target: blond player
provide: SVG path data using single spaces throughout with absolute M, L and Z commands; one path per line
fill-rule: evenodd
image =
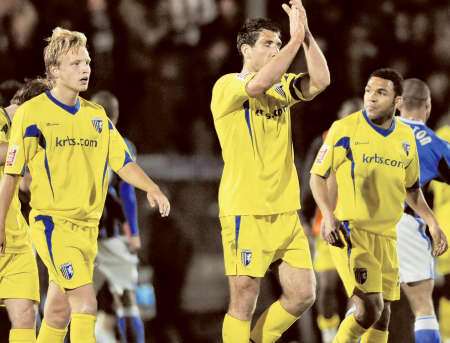
M 43 52 L 47 76 L 52 84 L 51 90 L 28 101 L 19 107 L 13 120 L 4 177 L 0 192 L 0 230 L 4 229 L 6 216 L 19 176 L 27 165 L 32 178 L 30 187 L 31 199 L 30 227 L 33 244 L 47 268 L 50 280 L 44 312 L 44 317 L 37 341 L 41 343 L 63 343 L 69 319 L 71 323 L 70 339 L 72 343 L 95 343 L 94 330 L 97 305 L 92 281 L 94 261 L 97 251 L 98 222 L 102 212 L 108 185 L 108 168 L 112 168 L 122 179 L 147 193 L 147 199 L 152 207 L 157 205 L 162 216 L 168 215 L 170 208 L 169 202 L 159 188 L 130 157 L 126 144 L 107 116 L 103 108 L 80 97 L 78 93 L 87 90 L 91 71 L 89 54 L 86 45 L 86 37 L 82 33 L 56 28 Z

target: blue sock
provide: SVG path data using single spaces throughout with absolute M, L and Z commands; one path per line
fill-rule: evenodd
M 118 317 L 118 326 L 121 339 L 121 342 L 127 342 L 127 337 L 130 336 L 134 338 L 134 343 L 145 343 L 145 329 L 142 321 L 140 316 L 134 316 Z M 127 327 L 131 331 L 131 335 L 127 335 Z
M 439 343 L 441 342 L 439 330 L 439 324 L 437 320 L 435 315 L 428 315 L 416 317 L 414 328 L 415 332 L 415 343 Z
M 140 316 L 133 316 L 129 319 L 131 319 L 131 326 L 133 331 L 136 338 L 136 343 L 145 343 L 145 332 L 144 325 Z
M 117 323 L 121 340 L 121 342 L 125 342 L 127 341 L 126 324 L 126 318 L 122 316 L 118 316 L 117 319 Z

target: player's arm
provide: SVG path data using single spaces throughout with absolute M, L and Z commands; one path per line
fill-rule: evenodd
M 124 140 L 113 124 L 109 120 L 109 149 L 108 162 L 111 167 L 119 176 L 122 180 L 147 193 L 147 199 L 152 208 L 158 206 L 160 214 L 164 217 L 169 215 L 170 209 L 170 204 L 167 198 L 157 185 L 142 169 L 137 163 L 133 161 L 130 155 L 129 150 Z
M 447 250 L 448 246 L 447 239 L 444 233 L 440 227 L 432 211 L 428 205 L 424 197 L 422 190 L 418 187 L 413 187 L 408 189 L 407 190 L 407 196 L 406 200 L 408 204 L 420 217 L 424 219 L 428 226 L 433 242 L 433 256 L 440 256 Z
M 0 166 L 3 166 L 5 164 L 7 152 L 8 150 L 8 143 L 4 142 L 3 142 L 1 143 L 0 144 Z
M 334 215 L 334 211 L 336 203 L 337 185 L 334 179 L 330 179 L 335 177 L 333 169 L 334 159 L 334 124 L 330 129 L 324 143 L 317 154 L 316 159 L 311 169 L 310 186 L 312 194 L 323 216 L 323 223 L 321 231 L 322 236 L 329 244 L 337 246 L 344 246 L 343 242 L 339 233 L 339 222 Z
M 5 174 L 2 178 L 0 185 L 0 254 L 4 253 L 6 244 L 5 239 L 5 222 L 8 210 L 14 194 L 17 184 L 19 177 L 18 175 L 11 175 Z
M 286 72 L 297 54 L 305 38 L 305 29 L 306 17 L 305 13 L 301 11 L 300 6 L 294 6 L 290 7 L 284 3 L 282 6 L 284 10 L 288 15 L 290 24 L 290 40 L 267 64 L 262 67 L 246 85 L 246 92 L 251 97 L 256 97 L 263 94 L 275 84 L 280 82 L 281 78 Z
M 158 185 L 147 175 L 137 163 L 133 162 L 129 162 L 120 169 L 117 172 L 121 179 L 137 188 L 142 190 L 147 193 L 147 198 L 149 202 L 151 207 L 158 205 L 161 216 L 165 217 L 169 215 L 170 209 L 170 204 L 168 199 L 160 189 Z

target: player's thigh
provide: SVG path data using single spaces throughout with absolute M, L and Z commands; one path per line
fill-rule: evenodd
M 281 259 L 284 262 L 295 268 L 312 270 L 312 263 L 311 254 L 309 246 L 309 242 L 300 221 L 297 211 L 293 211 L 291 212 L 283 213 L 278 215 L 276 220 L 273 224 L 274 228 L 271 232 L 272 236 L 268 238 L 272 241 L 276 241 L 278 238 L 280 243 L 277 247 L 277 251 L 274 257 L 274 261 Z
M 82 286 L 81 286 L 74 289 L 66 290 L 67 296 L 73 314 L 74 313 L 81 313 L 96 314 L 97 310 L 97 306 L 96 293 L 93 284 L 87 284 Z
M 379 257 L 381 261 L 382 284 L 382 288 L 383 298 L 388 301 L 395 301 L 400 299 L 400 290 L 399 269 L 399 265 L 396 240 L 388 237 L 378 236 L 376 244 L 377 246 L 376 250 L 382 252 Z
M 429 312 L 424 314 L 430 314 L 433 312 L 433 308 L 432 295 L 434 287 L 434 281 L 431 279 L 427 280 L 423 280 L 416 282 L 408 284 L 406 283 L 402 283 L 401 286 L 402 289 L 407 298 L 412 310 L 415 314 L 419 312 Z
M 263 277 L 268 269 L 273 260 L 273 257 L 276 251 L 273 247 L 273 242 L 264 238 L 272 227 L 269 216 L 226 216 L 220 218 L 222 242 L 223 248 L 225 268 L 225 274 L 228 276 L 240 276 Z
M 434 272 L 434 259 L 431 253 L 432 245 L 430 240 L 425 231 L 425 225 L 422 220 L 417 219 L 410 215 L 404 214 L 397 225 L 397 245 L 400 273 L 400 283 L 410 283 L 433 278 Z
M 6 254 L 0 257 L 0 299 L 29 299 L 38 303 L 40 299 L 39 290 L 39 279 L 35 255 L 31 249 L 25 252 L 13 254 Z
M 279 279 L 283 294 L 290 298 L 303 299 L 309 301 L 313 301 L 315 297 L 316 287 L 316 280 L 315 275 L 312 269 L 306 268 L 300 268 L 294 267 L 284 261 L 280 263 L 278 269 Z
M 353 278 L 355 287 L 366 293 L 383 293 L 383 286 L 382 263 L 381 258 L 377 253 L 377 247 L 375 243 L 377 236 L 365 231 L 350 227 L 350 237 L 351 247 L 347 252 L 349 256 L 349 267 L 352 278 Z
M 97 252 L 97 237 L 95 228 L 86 228 L 77 226 L 67 221 L 53 218 L 49 216 L 38 216 L 34 217 L 30 217 L 30 223 L 32 239 L 38 253 L 47 268 L 49 275 L 49 279 L 60 285 L 63 289 L 73 289 L 92 282 L 94 263 L 95 256 Z
M 13 328 L 34 328 L 37 307 L 35 302 L 29 299 L 5 299 L 4 302 Z

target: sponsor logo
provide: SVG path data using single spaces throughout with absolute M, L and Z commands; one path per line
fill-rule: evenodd
M 99 142 L 95 139 L 90 139 L 80 138 L 78 139 L 66 136 L 68 137 L 64 138 L 56 137 L 55 142 L 55 147 L 78 146 L 96 148 L 97 148 Z
M 359 284 L 363 284 L 367 281 L 368 273 L 366 268 L 354 268 L 353 271 L 354 271 L 355 279 Z
M 62 274 L 65 279 L 69 280 L 73 277 L 74 273 L 73 265 L 69 262 L 67 263 L 65 263 L 60 266 L 60 270 Z
M 246 249 L 241 251 L 241 261 L 244 266 L 248 266 L 251 262 L 252 258 L 252 254 L 251 250 L 248 250 Z
M 16 159 L 17 153 L 19 149 L 20 148 L 16 145 L 11 145 L 8 150 L 8 152 L 5 163 L 6 166 L 12 166 L 14 163 Z
M 255 113 L 257 117 L 258 116 L 262 116 L 267 118 L 268 119 L 277 119 L 277 118 L 282 116 L 283 113 L 287 111 L 288 107 L 286 106 L 282 106 L 284 107 L 274 109 L 272 112 L 273 113 L 265 113 L 264 110 L 260 109 L 256 109 Z
M 363 154 L 362 158 L 362 162 L 367 164 L 374 163 L 384 165 L 401 168 L 404 168 L 404 163 L 401 161 L 380 156 L 377 154 L 371 156 L 369 155 Z
M 323 144 L 318 153 L 316 159 L 315 163 L 318 164 L 322 164 L 322 163 L 326 156 L 328 152 L 329 148 L 330 147 L 326 144 Z
M 91 121 L 94 128 L 98 133 L 101 133 L 103 128 L 103 120 L 100 118 L 93 118 Z

